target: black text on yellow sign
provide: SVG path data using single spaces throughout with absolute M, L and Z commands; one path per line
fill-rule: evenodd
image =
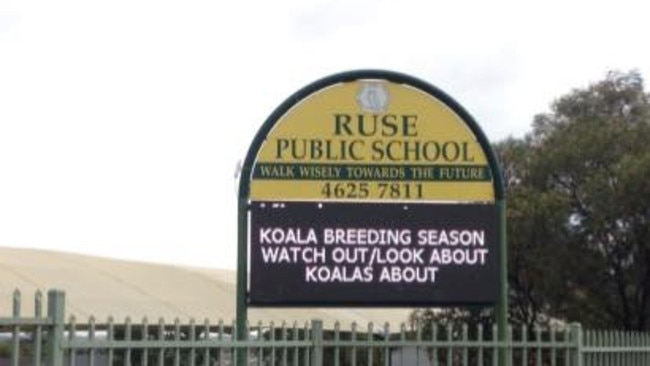
M 476 161 L 469 147 L 470 141 L 454 141 L 424 140 L 418 139 L 418 115 L 373 115 L 361 114 L 353 115 L 338 113 L 333 115 L 329 138 L 301 138 L 279 137 L 274 139 L 275 151 L 275 159 L 282 161 L 348 161 L 361 162 L 365 161 L 376 162 L 419 162 L 472 163 Z
M 251 176 L 251 198 L 267 200 L 336 200 L 342 198 L 352 200 L 389 200 L 414 199 L 428 201 L 492 201 L 494 197 L 491 172 L 484 152 L 473 133 L 456 113 L 433 96 L 413 88 L 389 82 L 383 84 L 389 97 L 384 111 L 366 111 L 358 101 L 359 90 L 363 90 L 364 81 L 339 84 L 319 91 L 302 100 L 278 119 L 259 150 Z

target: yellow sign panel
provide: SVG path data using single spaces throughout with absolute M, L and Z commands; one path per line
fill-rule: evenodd
M 261 146 L 252 171 L 250 199 L 264 201 L 332 201 L 358 200 L 369 201 L 417 201 L 494 202 L 493 176 L 486 155 L 476 137 L 462 118 L 447 105 L 433 96 L 411 86 L 378 80 L 360 80 L 330 86 L 314 93 L 300 101 L 279 118 Z

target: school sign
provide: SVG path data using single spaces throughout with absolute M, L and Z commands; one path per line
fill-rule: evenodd
M 239 305 L 245 310 L 245 306 L 365 306 L 494 305 L 502 301 L 505 289 L 503 187 L 496 159 L 484 135 L 468 113 L 446 94 L 427 83 L 406 75 L 384 71 L 355 71 L 331 76 L 309 85 L 292 96 L 276 109 L 259 131 L 247 155 L 240 183 Z
M 366 80 L 362 79 L 328 86 L 305 96 L 276 120 L 256 155 L 250 185 L 250 199 L 260 201 L 401 201 L 421 202 L 448 201 L 469 201 L 494 202 L 494 194 L 492 176 L 487 157 L 475 134 L 460 115 L 436 96 L 409 85 L 382 80 Z

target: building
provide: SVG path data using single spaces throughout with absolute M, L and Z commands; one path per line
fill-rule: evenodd
M 97 322 L 105 322 L 110 315 L 117 322 L 123 322 L 128 316 L 135 324 L 147 316 L 149 322 L 156 322 L 162 317 L 168 323 L 177 318 L 183 323 L 192 319 L 202 323 L 206 318 L 212 325 L 221 320 L 230 325 L 235 318 L 236 300 L 236 271 L 204 268 L 196 268 L 110 259 L 67 253 L 39 250 L 0 247 L 0 316 L 10 316 L 12 299 L 16 288 L 21 292 L 22 316 L 33 315 L 35 291 L 41 291 L 45 297 L 49 289 L 65 290 L 66 296 L 66 316 L 74 315 L 78 324 L 86 323 L 90 316 L 94 316 Z M 349 329 L 352 322 L 356 322 L 362 331 L 369 322 L 374 323 L 376 329 L 381 329 L 388 322 L 393 330 L 399 329 L 400 324 L 407 321 L 411 309 L 401 308 L 380 309 L 348 308 L 250 308 L 249 313 L 249 322 L 254 325 L 261 321 L 266 324 L 272 321 L 279 326 L 284 320 L 289 327 L 296 321 L 300 326 L 314 319 L 322 319 L 325 327 L 333 327 L 335 321 L 339 321 L 342 329 Z

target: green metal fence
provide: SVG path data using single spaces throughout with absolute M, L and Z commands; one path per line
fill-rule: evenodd
M 416 365 L 437 366 L 466 365 L 497 366 L 501 352 L 506 366 L 643 366 L 650 365 L 650 334 L 613 331 L 584 331 L 576 324 L 561 328 L 543 328 L 507 327 L 508 341 L 498 342 L 498 328 L 459 324 L 437 325 L 433 324 L 411 325 L 402 324 L 399 329 L 391 329 L 388 324 L 380 325 L 368 324 L 362 329 L 354 323 L 349 329 L 343 329 L 336 323 L 332 329 L 324 329 L 322 321 L 316 320 L 306 324 L 257 324 L 246 328 L 248 340 L 235 340 L 235 324 L 196 322 L 181 324 L 177 319 L 170 323 L 160 319 L 154 322 L 143 319 L 136 323 L 127 318 L 119 323 L 110 318 L 101 323 L 92 318 L 86 323 L 77 323 L 74 317 L 65 320 L 64 308 L 65 296 L 61 291 L 48 291 L 47 310 L 44 314 L 43 295 L 36 293 L 34 313 L 29 317 L 21 313 L 21 294 L 15 291 L 11 316 L 0 317 L 0 366 L 44 365 L 184 365 L 221 366 L 237 364 L 238 349 L 243 349 L 249 365 L 317 366 L 324 365 L 380 365 L 389 366 Z

